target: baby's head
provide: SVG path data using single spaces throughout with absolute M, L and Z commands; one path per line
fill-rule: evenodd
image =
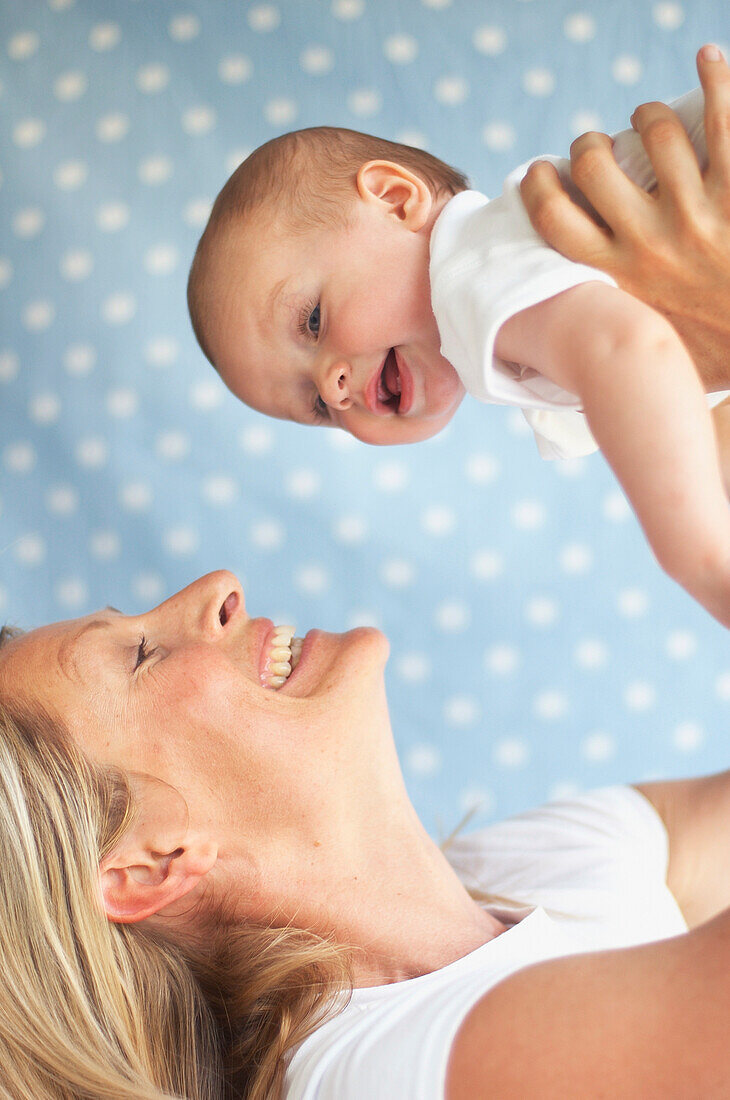
M 188 282 L 188 301 L 193 327 L 202 349 L 233 393 L 250 406 L 269 415 L 308 424 L 327 424 L 340 427 L 369 443 L 407 443 L 433 436 L 450 420 L 465 392 L 452 366 L 441 356 L 439 335 L 431 307 L 429 275 L 429 239 L 437 215 L 451 197 L 468 186 L 465 176 L 422 150 L 347 130 L 322 127 L 289 133 L 260 147 L 238 167 L 219 193 L 194 258 Z

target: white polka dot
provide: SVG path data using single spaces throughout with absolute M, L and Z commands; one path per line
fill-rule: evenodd
M 536 68 L 526 71 L 523 75 L 523 88 L 527 94 L 538 97 L 545 97 L 551 95 L 555 88 L 555 78 L 552 72 L 543 68 Z
M 352 91 L 347 97 L 347 104 L 351 112 L 356 115 L 362 117 L 368 117 L 374 115 L 379 112 L 382 106 L 382 99 L 380 94 L 376 89 L 370 88 L 360 88 Z
M 197 383 L 191 387 L 189 400 L 192 407 L 201 412 L 211 411 L 219 407 L 224 396 L 223 384 L 212 378 L 211 380 Z
M 366 448 L 366 445 L 362 443 L 347 432 L 338 428 L 334 428 L 326 433 L 323 440 L 329 448 L 338 452 L 352 452 L 356 450 Z
M 160 244 L 150 249 L 145 253 L 143 261 L 145 269 L 152 275 L 167 275 L 177 268 L 179 261 L 179 255 L 177 249 L 172 244 Z
M 285 530 L 280 521 L 275 519 L 263 519 L 252 524 L 249 535 L 251 543 L 258 548 L 264 550 L 273 550 L 278 549 L 285 543 Z
M 483 816 L 492 812 L 494 807 L 494 797 L 491 792 L 479 787 L 467 787 L 459 794 L 459 807 L 461 812 L 470 817 Z
M 58 582 L 55 587 L 55 595 L 57 603 L 65 608 L 76 610 L 80 609 L 86 602 L 88 598 L 88 592 L 86 584 L 80 578 L 68 578 Z
M 516 133 L 514 128 L 510 123 L 501 121 L 495 121 L 485 125 L 482 130 L 482 139 L 485 145 L 491 150 L 497 152 L 502 152 L 510 149 L 514 146 L 516 139 Z
M 209 199 L 195 199 L 187 203 L 183 210 L 183 218 L 186 224 L 195 228 L 203 228 L 207 222 L 212 208 L 212 205 Z
M 471 696 L 457 695 L 446 700 L 443 710 L 444 719 L 448 725 L 459 727 L 473 726 L 480 717 L 480 706 L 478 700 Z
M 200 21 L 196 15 L 188 13 L 178 15 L 171 20 L 168 26 L 168 33 L 172 40 L 178 42 L 186 42 L 191 41 L 197 37 L 201 28 Z
M 12 472 L 18 474 L 24 474 L 29 472 L 35 467 L 37 459 L 36 451 L 30 442 L 19 442 L 8 445 L 4 450 L 3 459 L 5 467 Z
M 333 0 L 332 5 L 332 13 L 334 17 L 344 21 L 350 21 L 358 18 L 362 15 L 365 8 L 365 4 L 364 0 Z
M 329 585 L 329 580 L 327 572 L 322 566 L 316 565 L 309 565 L 299 568 L 294 575 L 294 583 L 296 588 L 303 593 L 307 595 L 319 595 L 326 591 Z
M 76 344 L 78 345 L 70 345 L 66 350 L 63 357 L 64 366 L 68 374 L 75 377 L 80 377 L 84 376 L 92 371 L 96 363 L 96 351 L 91 345 Z
M 572 800 L 580 791 L 580 787 L 574 781 L 566 780 L 559 780 L 549 787 L 547 796 L 549 800 Z
M 12 226 L 14 234 L 23 239 L 28 239 L 34 237 L 43 229 L 45 222 L 45 214 L 40 208 L 34 207 L 28 207 L 17 211 L 13 217 Z
M 685 18 L 685 14 L 682 7 L 679 3 L 671 2 L 662 2 L 660 3 L 655 3 L 652 9 L 652 17 L 657 26 L 665 30 L 675 30 L 683 24 Z
M 608 650 L 606 644 L 600 639 L 587 638 L 580 641 L 574 649 L 574 660 L 579 667 L 588 670 L 600 668 L 606 665 L 608 658 Z
M 94 259 L 90 252 L 84 250 L 68 251 L 62 256 L 59 265 L 60 274 L 66 281 L 79 281 L 89 276 L 94 268 Z
M 602 502 L 602 509 L 604 517 L 609 521 L 618 523 L 626 521 L 631 515 L 631 509 L 624 495 L 618 490 L 608 493 Z
M 380 572 L 380 577 L 384 584 L 392 588 L 403 588 L 412 584 L 415 578 L 415 568 L 411 562 L 403 559 L 392 559 L 383 563 Z
M 216 113 L 211 107 L 204 105 L 199 105 L 187 109 L 183 114 L 181 120 L 181 124 L 184 131 L 188 134 L 195 136 L 206 134 L 215 128 L 217 120 Z
M 223 474 L 209 476 L 203 483 L 202 491 L 204 500 L 215 506 L 226 506 L 232 503 L 238 495 L 239 491 L 238 483 L 233 477 Z
M 27 534 L 20 537 L 14 545 L 14 556 L 19 563 L 24 566 L 34 566 L 38 565 L 45 559 L 46 553 L 46 544 L 40 535 L 34 534 Z
M 105 143 L 112 143 L 123 139 L 129 131 L 130 125 L 130 120 L 128 116 L 121 112 L 114 112 L 102 117 L 97 121 L 96 128 L 96 134 L 98 139 Z
M 178 461 L 186 456 L 190 449 L 190 440 L 187 434 L 178 430 L 169 430 L 158 435 L 155 444 L 155 449 L 158 456 L 169 461 Z
M 563 25 L 563 32 L 568 39 L 577 43 L 583 43 L 593 39 L 596 32 L 596 27 L 594 18 L 589 14 L 582 12 L 576 12 L 565 18 Z
M 423 149 L 427 149 L 429 142 L 423 132 L 411 129 L 407 129 L 396 132 L 395 140 L 403 144 L 409 145 L 415 148 Z
M 45 123 L 39 119 L 28 118 L 20 121 L 14 128 L 12 134 L 12 141 L 20 148 L 30 148 L 40 143 L 45 136 L 46 130 Z
M 426 533 L 437 537 L 445 536 L 453 532 L 456 525 L 456 516 L 452 509 L 444 506 L 432 505 L 424 511 L 421 517 L 421 526 Z
M 218 65 L 218 75 L 220 80 L 224 83 L 234 85 L 243 83 L 251 78 L 253 67 L 249 58 L 243 55 L 236 54 L 227 56 L 221 59 Z
M 346 545 L 357 545 L 364 541 L 368 533 L 367 522 L 359 515 L 344 515 L 335 520 L 333 526 L 333 538 L 339 543 Z
M 530 750 L 526 742 L 519 738 L 513 738 L 506 738 L 497 743 L 494 750 L 494 760 L 500 766 L 506 768 L 523 768 L 529 760 Z
M 423 683 L 430 674 L 432 665 L 427 655 L 419 652 L 408 652 L 401 655 L 397 660 L 395 666 L 398 677 L 409 683 Z
M 521 438 L 526 438 L 532 436 L 532 430 L 520 409 L 510 410 L 507 420 L 508 429 L 511 434 Z
M 541 502 L 533 500 L 524 500 L 516 503 L 511 509 L 510 516 L 512 524 L 519 530 L 537 530 L 544 525 L 546 517 L 545 507 Z
M 249 9 L 248 16 L 248 23 L 252 30 L 261 33 L 267 33 L 273 31 L 280 25 L 281 19 L 278 9 L 272 4 L 260 4 Z
M 53 179 L 54 183 L 59 189 L 68 191 L 73 190 L 83 185 L 86 181 L 88 173 L 87 165 L 83 162 L 77 161 L 69 161 L 58 164 L 53 171 Z
M 469 93 L 469 88 L 466 80 L 462 77 L 454 75 L 447 75 L 438 79 L 434 86 L 434 97 L 438 102 L 448 106 L 454 106 L 459 105 L 465 101 Z
M 133 389 L 120 388 L 111 391 L 107 394 L 106 401 L 106 406 L 108 414 L 117 419 L 125 419 L 134 415 L 137 411 L 139 403 L 139 398 L 137 393 Z
M 298 112 L 298 105 L 294 100 L 284 97 L 277 97 L 268 101 L 264 106 L 264 116 L 269 123 L 273 126 L 285 126 L 291 124 L 297 116 Z
M 144 353 L 146 362 L 157 368 L 167 367 L 176 362 L 179 352 L 178 344 L 172 337 L 162 336 L 151 339 L 145 346 Z
M 28 304 L 22 312 L 22 321 L 24 326 L 30 331 L 41 331 L 49 327 L 55 316 L 55 307 L 53 303 L 49 301 L 36 301 Z
M 470 560 L 469 567 L 471 575 L 480 580 L 491 581 L 502 575 L 504 568 L 504 563 L 502 555 L 496 551 L 488 549 L 484 549 L 473 554 Z
M 13 274 L 13 266 L 10 260 L 5 257 L 0 257 L 0 289 L 3 289 L 11 282 Z
M 115 325 L 128 323 L 136 315 L 137 305 L 135 296 L 128 292 L 119 292 L 104 299 L 101 306 L 101 317 L 109 324 Z
M 563 717 L 567 712 L 569 706 L 567 696 L 559 690 L 548 690 L 538 694 L 534 699 L 533 708 L 536 717 L 548 721 L 556 720 Z
M 667 636 L 666 643 L 666 651 L 669 657 L 678 661 L 685 660 L 692 656 L 696 651 L 697 647 L 697 638 L 692 632 L 685 630 L 677 630 L 672 632 Z
M 56 79 L 53 86 L 54 95 L 62 102 L 71 102 L 80 98 L 87 91 L 87 79 L 85 74 L 80 71 L 69 71 L 59 75 Z
M 18 61 L 25 60 L 35 54 L 39 45 L 39 37 L 34 31 L 24 31 L 14 34 L 9 40 L 7 46 L 7 53 L 11 60 Z
M 730 671 L 721 673 L 716 679 L 715 684 L 715 693 L 722 701 L 730 701 Z
M 645 711 L 649 709 L 654 705 L 656 694 L 654 686 L 648 682 L 640 681 L 635 681 L 627 686 L 623 694 L 624 703 L 629 710 L 637 712 Z
M 125 203 L 119 202 L 109 202 L 101 206 L 97 209 L 95 217 L 98 227 L 104 232 L 115 232 L 125 227 L 128 223 L 130 215 L 129 207 Z
M 90 553 L 96 558 L 100 560 L 111 560 L 119 555 L 121 547 L 120 539 L 117 533 L 109 530 L 100 530 L 92 533 L 89 542 Z
M 581 755 L 587 760 L 593 763 L 602 763 L 613 757 L 616 751 L 616 745 L 614 737 L 601 731 L 594 731 L 586 736 L 582 741 L 580 747 Z
M 386 58 L 393 63 L 399 64 L 403 64 L 412 62 L 418 54 L 418 44 L 412 36 L 405 34 L 395 34 L 386 38 L 383 47 L 383 51 Z
M 586 132 L 598 130 L 602 130 L 602 120 L 600 115 L 596 112 L 584 110 L 572 115 L 570 119 L 570 131 L 572 136 L 576 137 Z
M 471 612 L 468 606 L 460 601 L 446 601 L 437 606 L 434 617 L 436 624 L 440 630 L 450 633 L 461 632 L 467 628 L 471 620 Z
M 506 47 L 507 39 L 504 30 L 500 27 L 489 25 L 483 25 L 475 30 L 472 36 L 472 42 L 476 50 L 488 56 L 495 56 L 502 53 Z
M 530 599 L 525 606 L 525 617 L 530 624 L 537 627 L 545 627 L 550 626 L 556 621 L 559 611 L 558 605 L 554 599 L 542 596 Z
M 318 495 L 321 489 L 321 478 L 317 471 L 310 469 L 303 468 L 292 470 L 285 478 L 285 490 L 289 496 L 299 500 L 309 500 Z
M 121 28 L 115 23 L 108 22 L 98 24 L 91 29 L 89 36 L 89 44 L 92 49 L 99 52 L 107 51 L 116 47 L 119 43 L 121 39 Z
M 162 155 L 158 155 L 147 158 L 139 164 L 137 174 L 141 182 L 149 186 L 155 186 L 163 184 L 170 178 L 173 173 L 174 167 L 172 161 L 167 157 Z
M 552 464 L 551 468 L 559 477 L 570 480 L 574 480 L 584 475 L 586 471 L 586 460 L 583 458 L 566 458 Z
M 168 530 L 163 533 L 162 542 L 163 547 L 167 553 L 177 556 L 187 556 L 195 552 L 199 546 L 199 536 L 197 531 L 193 528 L 185 526 L 180 526 Z
M 568 544 L 562 548 L 559 554 L 560 566 L 565 573 L 572 575 L 588 573 L 593 567 L 593 553 L 590 547 L 583 544 Z
M 424 776 L 435 775 L 441 768 L 441 753 L 436 746 L 424 743 L 411 747 L 406 753 L 406 764 L 409 771 L 417 775 Z
M 421 0 L 424 7 L 434 10 L 444 10 L 452 5 L 452 0 Z
M 304 49 L 300 55 L 299 62 L 302 69 L 310 75 L 323 75 L 331 71 L 334 65 L 334 55 L 329 47 L 313 44 Z
M 35 395 L 30 401 L 28 410 L 30 419 L 35 423 L 43 425 L 54 423 L 58 420 L 61 409 L 61 404 L 57 395 L 50 392 L 46 392 Z
M 19 360 L 17 355 L 11 351 L 2 351 L 0 354 L 0 382 L 5 383 L 9 383 L 15 380 L 19 372 Z
M 637 588 L 628 588 L 619 592 L 617 599 L 617 609 L 619 614 L 626 618 L 638 618 L 646 614 L 649 604 L 649 599 L 648 594 L 644 590 Z
M 705 732 L 701 725 L 695 722 L 688 721 L 678 724 L 674 729 L 672 735 L 672 740 L 676 749 L 682 752 L 693 752 L 701 747 L 705 739 Z
M 642 74 L 642 65 L 640 61 L 637 57 L 630 55 L 620 55 L 614 61 L 611 68 L 612 76 L 616 82 L 625 85 L 632 85 L 638 82 Z
M 86 468 L 99 468 L 107 462 L 108 456 L 108 450 L 106 442 L 102 438 L 96 437 L 89 437 L 80 440 L 75 449 L 75 455 L 77 463 Z
M 74 6 L 75 0 L 47 0 L 49 8 L 54 11 L 62 12 Z
M 77 491 L 73 486 L 67 485 L 58 485 L 49 489 L 46 495 L 46 506 L 48 511 L 53 514 L 61 516 L 66 516 L 77 512 L 79 503 L 79 495 Z
M 135 82 L 138 90 L 146 94 L 154 94 L 160 92 L 168 85 L 170 77 L 169 70 L 166 65 L 159 63 L 151 63 L 140 68 L 137 72 Z
M 246 160 L 252 151 L 251 147 L 246 146 L 242 147 L 236 147 L 227 154 L 224 162 L 228 174 L 232 174 L 241 163 Z M 209 211 L 212 204 L 208 202 Z
M 476 453 L 469 456 L 465 464 L 465 473 L 468 480 L 473 483 L 483 485 L 492 483 L 498 476 L 500 469 L 499 461 L 491 455 L 483 453 Z
M 380 630 L 380 621 L 378 616 L 374 611 L 365 609 L 355 609 L 346 617 L 346 629 L 354 629 L 360 627 L 373 627 Z
M 135 598 L 146 603 L 151 604 L 158 602 L 161 598 L 165 589 L 165 585 L 163 579 L 158 574 L 150 572 L 143 572 L 135 575 L 131 581 L 131 590 Z
M 403 490 L 408 484 L 410 480 L 410 471 L 405 464 L 396 462 L 385 462 L 376 467 L 373 480 L 376 489 L 385 492 L 398 492 Z
M 505 676 L 511 674 L 519 667 L 521 660 L 519 652 L 514 646 L 504 643 L 498 643 L 488 648 L 484 655 L 484 666 L 487 671 L 498 676 Z
M 274 438 L 272 430 L 268 426 L 262 425 L 257 425 L 244 429 L 239 436 L 239 442 L 242 449 L 249 454 L 259 455 L 268 453 L 271 449 L 274 442 Z
M 122 486 L 119 491 L 119 500 L 120 504 L 126 511 L 133 512 L 140 512 L 148 510 L 152 503 L 153 496 L 151 486 L 144 482 L 131 482 Z

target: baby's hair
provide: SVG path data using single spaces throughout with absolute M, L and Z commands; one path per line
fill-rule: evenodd
M 287 133 L 260 146 L 238 166 L 218 194 L 205 229 L 198 244 L 188 279 L 188 304 L 193 329 L 202 351 L 215 367 L 207 337 L 207 307 L 211 292 L 210 281 L 215 258 L 228 230 L 264 206 L 271 212 L 270 223 L 290 234 L 304 233 L 312 229 L 347 225 L 351 211 L 347 198 L 355 195 L 356 177 L 361 166 L 371 160 L 387 160 L 396 162 L 415 174 L 428 186 L 434 198 L 443 194 L 453 195 L 468 188 L 469 183 L 465 175 L 422 149 L 347 129 L 322 126 Z

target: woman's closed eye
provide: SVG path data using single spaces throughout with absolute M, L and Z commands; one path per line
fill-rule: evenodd
M 150 647 L 144 635 L 142 635 L 137 648 L 137 655 L 134 670 L 135 671 L 147 660 L 157 652 L 157 647 Z

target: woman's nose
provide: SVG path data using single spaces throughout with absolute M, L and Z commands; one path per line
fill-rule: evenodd
M 344 410 L 350 408 L 353 402 L 351 390 L 352 386 L 352 372 L 349 363 L 342 361 L 338 361 L 327 366 L 320 380 L 319 387 L 320 396 L 325 403 L 333 409 Z
M 237 577 L 228 571 L 220 570 L 203 576 L 179 592 L 157 608 L 155 613 L 164 619 L 168 614 L 175 617 L 178 628 L 184 623 L 196 634 L 213 640 L 226 632 L 233 620 L 245 614 L 245 603 L 243 591 Z

